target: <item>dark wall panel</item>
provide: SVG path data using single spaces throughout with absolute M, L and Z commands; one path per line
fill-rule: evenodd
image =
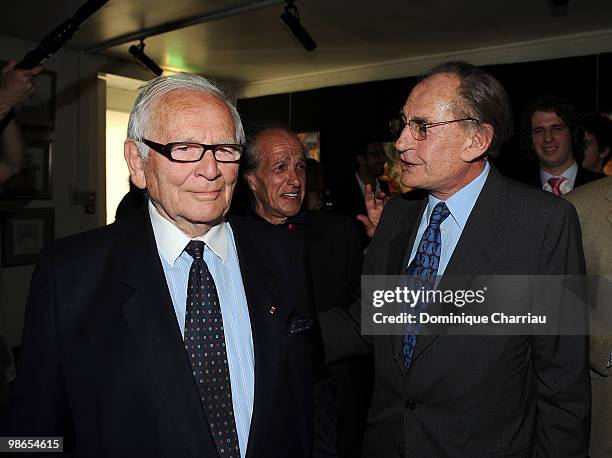
M 291 116 L 290 111 L 290 104 L 291 94 L 287 93 L 285 94 L 271 95 L 248 99 L 242 99 L 238 100 L 237 107 L 245 128 L 254 123 L 265 121 L 274 122 L 289 125 Z
M 599 104 L 598 109 L 603 112 L 612 113 L 612 53 L 599 54 Z

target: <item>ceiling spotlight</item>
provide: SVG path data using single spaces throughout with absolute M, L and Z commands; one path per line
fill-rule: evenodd
M 144 41 L 141 40 L 138 46 L 134 45 L 129 47 L 129 52 L 143 67 L 151 72 L 157 76 L 162 76 L 163 71 L 153 60 L 144 53 L 144 48 L 145 46 Z
M 311 51 L 315 49 L 317 45 L 313 39 L 300 23 L 298 7 L 294 5 L 294 0 L 287 0 L 284 12 L 280 17 L 281 21 L 296 38 L 307 51 Z

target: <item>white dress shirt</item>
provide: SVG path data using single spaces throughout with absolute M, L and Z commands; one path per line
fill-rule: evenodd
M 573 189 L 578 170 L 578 165 L 575 161 L 574 163 L 559 176 L 552 175 L 546 172 L 542 169 L 540 169 L 540 178 L 542 185 L 542 189 L 548 192 L 552 192 L 552 188 L 548 181 L 550 178 L 561 177 L 567 178 L 560 185 L 559 189 L 562 195 L 564 195 L 569 192 Z

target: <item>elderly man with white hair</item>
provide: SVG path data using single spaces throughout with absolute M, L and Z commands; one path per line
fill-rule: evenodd
M 309 302 L 301 246 L 273 227 L 244 219 L 226 220 L 243 150 L 244 134 L 238 113 L 221 91 L 202 77 L 186 73 L 153 79 L 143 87 L 132 109 L 124 151 L 133 184 L 148 191 L 149 202 L 136 214 L 109 226 L 57 241 L 43 253 L 32 280 L 17 377 L 6 421 L 0 436 L 65 437 L 64 450 L 86 457 L 309 457 L 313 455 L 313 399 L 320 339 Z

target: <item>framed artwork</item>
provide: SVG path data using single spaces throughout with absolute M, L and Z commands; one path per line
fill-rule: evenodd
M 52 168 L 52 144 L 51 140 L 45 139 L 26 139 L 25 154 L 21 171 L 0 187 L 0 198 L 9 199 L 52 199 L 52 192 L 51 174 Z
M 36 263 L 41 250 L 54 239 L 54 208 L 33 208 L 19 210 L 5 214 L 3 219 L 2 232 L 2 266 L 13 266 Z
M 316 131 L 317 132 L 305 132 L 297 133 L 298 138 L 304 147 L 306 153 L 306 157 L 314 159 L 320 162 L 320 132 Z
M 395 148 L 394 142 L 383 142 L 382 144 L 386 154 L 386 161 L 384 167 L 384 175 L 380 178 L 389 184 L 390 195 L 398 195 L 409 191 L 412 189 L 401 184 L 401 169 L 399 157 L 399 153 Z

